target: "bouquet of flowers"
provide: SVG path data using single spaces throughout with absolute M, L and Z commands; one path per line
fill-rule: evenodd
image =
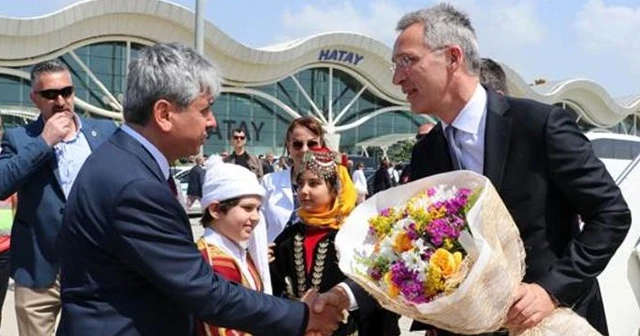
M 366 266 L 366 276 L 393 298 L 400 296 L 406 301 L 417 304 L 429 302 L 440 295 L 452 293 L 464 279 L 469 268 L 471 261 L 459 238 L 462 233 L 469 234 L 469 228 L 465 215 L 471 208 L 480 192 L 465 188 L 458 188 L 454 186 L 439 185 L 429 188 L 413 197 L 405 204 L 384 209 L 377 215 L 369 219 L 369 239 L 374 241 L 374 254 L 360 257 L 359 261 Z
M 378 193 L 357 207 L 346 220 L 335 239 L 335 243 L 340 256 L 339 265 L 342 272 L 361 286 L 386 309 L 439 328 L 462 334 L 477 334 L 495 331 L 503 326 L 513 301 L 513 297 L 524 276 L 524 248 L 517 228 L 504 204 L 488 179 L 471 171 L 457 171 L 429 177 Z M 519 335 L 600 335 L 585 320 L 567 308 L 559 308 L 536 327 Z

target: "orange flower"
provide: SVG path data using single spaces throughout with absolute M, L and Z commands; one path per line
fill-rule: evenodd
M 388 294 L 393 298 L 397 297 L 398 296 L 400 292 L 398 287 L 393 283 L 391 276 L 391 272 L 387 272 L 384 277 L 384 280 L 387 285 L 388 289 Z
M 441 249 L 437 249 L 431 257 L 429 263 L 430 267 L 434 267 L 438 269 L 444 278 L 448 278 L 452 275 L 459 271 L 461 265 L 462 259 L 462 254 L 459 252 L 451 253 L 445 249 L 439 248 Z
M 412 242 L 409 236 L 405 233 L 400 233 L 396 235 L 393 248 L 395 252 L 400 253 L 410 250 L 412 247 Z

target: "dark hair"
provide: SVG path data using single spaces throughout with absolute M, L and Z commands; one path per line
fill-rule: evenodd
M 237 197 L 219 202 L 218 209 L 221 213 L 225 214 L 231 209 L 239 204 L 241 197 Z M 200 220 L 201 225 L 206 228 L 211 225 L 214 219 L 206 207 L 203 211 L 203 215 Z
M 484 85 L 492 89 L 505 95 L 509 94 L 506 81 L 506 75 L 504 71 L 500 65 L 492 59 L 488 58 L 482 58 L 481 61 L 480 78 L 480 82 Z
M 33 66 L 30 73 L 30 77 L 32 88 L 36 81 L 42 74 L 46 73 L 69 72 L 68 67 L 57 59 L 50 60 L 44 61 Z
M 243 133 L 244 135 L 245 131 L 241 128 L 236 128 L 232 130 L 231 134 L 238 133 Z
M 299 126 L 305 128 L 316 136 L 320 138 L 320 144 L 322 147 L 326 146 L 326 142 L 324 138 L 324 131 L 321 123 L 317 119 L 312 116 L 305 116 L 293 120 L 290 124 L 286 132 L 285 141 L 285 148 L 287 148 L 291 134 L 295 128 Z

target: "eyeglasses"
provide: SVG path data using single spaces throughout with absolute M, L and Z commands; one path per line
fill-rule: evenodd
M 295 150 L 299 150 L 302 149 L 305 144 L 305 142 L 298 140 L 293 140 L 292 142 L 292 146 Z M 308 140 L 310 141 L 306 141 L 306 144 L 307 148 L 314 148 L 319 146 L 319 142 L 316 140 Z
M 62 96 L 64 98 L 69 98 L 74 92 L 74 87 L 72 86 L 68 86 L 61 89 L 54 89 L 42 90 L 37 92 L 40 96 L 46 99 L 51 100 L 55 99 L 59 96 Z
M 245 138 L 245 136 L 238 136 L 235 135 L 232 137 L 236 140 L 244 140 Z
M 406 71 L 407 70 L 427 55 L 437 51 L 443 50 L 449 46 L 447 45 L 444 46 L 438 47 L 433 49 L 421 56 L 415 56 L 403 55 L 397 58 L 391 65 L 390 69 L 394 74 L 398 70 Z

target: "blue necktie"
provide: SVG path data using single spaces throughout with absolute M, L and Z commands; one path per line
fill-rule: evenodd
M 457 143 L 456 136 L 457 130 L 454 126 L 450 125 L 446 128 L 445 134 L 446 132 L 447 141 L 454 169 L 457 170 L 465 169 L 462 160 L 462 155 L 461 150 Z

